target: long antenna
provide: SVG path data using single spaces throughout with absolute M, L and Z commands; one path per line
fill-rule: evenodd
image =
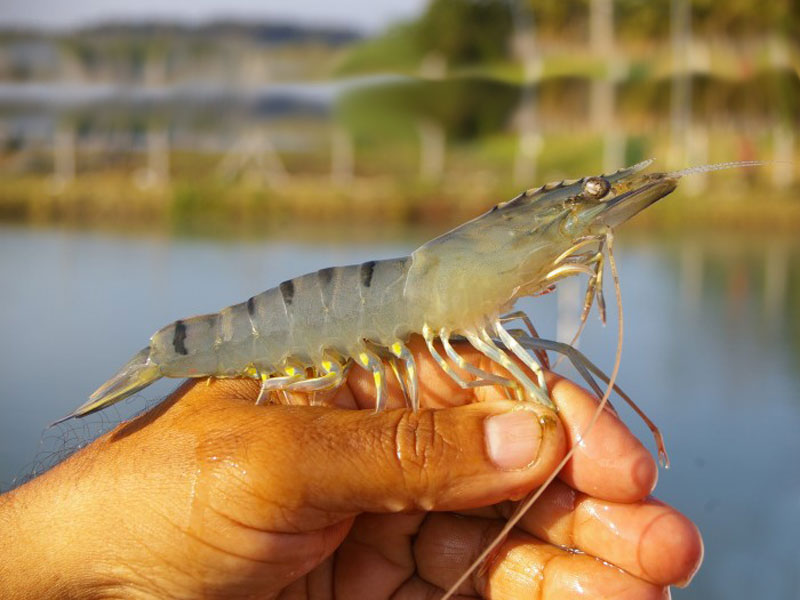
M 733 168 L 748 167 L 763 166 L 772 164 L 777 161 L 765 161 L 751 160 L 749 161 L 736 161 L 690 167 L 685 169 L 664 173 L 669 177 L 681 177 L 694 174 L 729 169 Z

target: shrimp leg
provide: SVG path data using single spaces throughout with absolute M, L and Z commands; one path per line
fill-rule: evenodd
M 261 374 L 262 385 L 256 403 L 258 405 L 262 404 L 266 395 L 272 391 L 285 389 L 287 385 L 303 380 L 303 374 L 296 372 L 295 367 L 287 367 L 285 370 L 288 374 L 284 376 L 269 377 L 265 372 Z
M 542 367 L 536 360 L 534 356 L 519 344 L 516 339 L 507 332 L 498 319 L 493 325 L 494 331 L 506 347 L 536 374 L 539 387 L 545 394 L 548 394 L 547 386 L 545 376 Z
M 394 366 L 394 361 L 392 364 L 398 379 L 409 402 L 413 411 L 416 412 L 419 410 L 419 399 L 418 378 L 415 360 L 413 356 L 406 346 L 397 340 L 389 348 L 392 355 L 403 362 L 406 374 L 406 378 L 402 379 Z
M 525 347 L 546 349 L 560 354 L 568 359 L 592 388 L 598 397 L 602 397 L 602 392 L 594 381 L 592 373 L 607 384 L 610 378 L 583 354 L 568 344 L 548 340 L 531 338 L 524 335 L 517 336 L 519 343 Z M 613 389 L 637 414 L 646 425 L 654 437 L 660 462 L 665 468 L 669 468 L 670 463 L 662 434 L 657 426 L 635 402 L 618 385 L 614 384 Z
M 556 410 L 556 407 L 544 391 L 535 384 L 519 366 L 502 350 L 497 346 L 488 334 L 485 329 L 481 328 L 477 333 L 469 330 L 464 330 L 463 334 L 472 345 L 479 351 L 489 358 L 508 370 L 514 377 L 533 398 L 549 408 Z
M 596 274 L 594 279 L 595 285 L 595 292 L 598 309 L 602 324 L 606 325 L 606 304 L 603 291 L 604 258 L 604 256 L 600 251 L 593 260 L 596 262 Z
M 605 241 L 603 238 L 597 253 L 591 260 L 594 264 L 594 275 L 589 278 L 579 322 L 578 328 L 569 343 L 570 346 L 574 346 L 580 337 L 587 323 L 590 310 L 596 296 L 597 299 L 598 310 L 602 324 L 606 325 L 606 305 L 603 290 L 604 256 L 603 252 Z M 552 367 L 556 369 L 565 355 L 562 354 Z M 534 337 L 540 337 L 535 334 Z
M 300 380 L 286 385 L 284 389 L 294 392 L 313 392 L 329 390 L 340 386 L 344 379 L 344 369 L 342 365 L 327 356 L 321 363 L 321 369 L 324 373 L 324 375 L 312 378 Z
M 496 380 L 483 379 L 468 381 L 464 380 L 460 375 L 455 372 L 445 358 L 441 356 L 434 346 L 436 336 L 430 327 L 426 325 L 423 328 L 423 337 L 430 353 L 441 369 L 444 372 L 463 389 L 473 388 L 481 386 L 494 385 L 498 384 Z M 514 383 L 509 380 L 505 380 L 512 384 Z
M 358 353 L 358 362 L 366 369 L 372 372 L 374 382 L 376 389 L 376 399 L 375 412 L 380 412 L 385 408 L 386 398 L 386 380 L 384 363 L 378 356 L 364 347 Z
M 571 347 L 561 343 L 539 338 L 531 338 L 524 333 L 521 329 L 512 329 L 506 331 L 513 337 L 526 349 L 540 348 L 545 348 L 560 355 L 560 358 L 568 358 L 580 375 L 598 397 L 602 396 L 603 392 L 583 362 L 577 359 L 577 356 L 584 357 L 579 352 L 575 351 L 576 355 L 568 351 Z
M 509 387 L 513 385 L 513 381 L 507 378 L 493 374 L 471 364 L 454 349 L 450 341 L 450 332 L 443 328 L 440 332 L 439 336 L 446 353 L 459 367 L 485 380 L 494 382 L 495 384 Z
M 389 356 L 387 361 L 399 384 L 401 389 L 405 404 L 407 407 L 411 407 L 411 402 L 407 385 L 406 380 L 407 377 L 401 369 L 400 360 L 393 356 Z
M 602 396 L 603 392 L 592 375 L 587 369 L 581 361 L 576 363 L 576 359 L 582 358 L 589 362 L 581 353 L 567 345 L 559 342 L 554 342 L 537 337 L 531 337 L 524 331 L 520 329 L 511 329 L 506 331 L 517 340 L 518 340 L 524 348 L 536 351 L 541 351 L 550 350 L 560 355 L 558 359 L 567 357 L 585 381 L 596 395 Z M 592 364 L 591 366 L 599 372 L 601 379 L 607 382 L 608 378 L 605 374 Z M 501 338 L 495 342 L 508 347 Z M 457 336 L 459 342 L 464 340 L 464 336 Z M 514 319 L 507 319 L 501 316 L 500 320 L 510 321 Z M 574 354 L 570 353 L 571 350 Z
M 522 310 L 504 315 L 499 318 L 499 322 L 503 324 L 517 319 L 522 320 L 533 338 L 541 338 L 534 326 L 529 316 Z M 542 365 L 545 369 L 550 370 L 550 363 L 546 351 L 535 349 L 534 352 Z

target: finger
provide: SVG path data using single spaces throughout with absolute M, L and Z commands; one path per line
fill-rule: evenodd
M 515 530 L 490 558 L 485 569 L 480 569 L 462 585 L 458 592 L 465 595 L 476 594 L 485 598 L 539 598 L 543 600 L 588 599 L 613 598 L 623 600 L 663 600 L 669 596 L 665 588 L 642 580 L 615 567 L 587 555 L 569 552 L 555 547 L 524 533 Z M 457 579 L 498 532 L 500 527 L 497 522 L 445 514 L 433 514 L 427 519 L 419 533 L 414 548 L 419 576 L 432 585 L 446 589 Z
M 302 519 L 291 513 L 304 527 L 315 528 L 331 523 L 331 513 L 348 515 L 363 512 L 386 512 L 464 509 L 523 495 L 546 478 L 566 450 L 561 424 L 552 412 L 538 405 L 508 401 L 474 404 L 447 410 L 423 410 L 416 414 L 402 409 L 382 412 L 341 410 L 321 407 L 257 406 L 229 401 L 229 389 L 240 384 L 233 380 L 227 385 L 195 386 L 168 411 L 180 411 L 181 429 L 196 429 L 204 435 L 203 452 L 214 455 L 215 464 L 237 466 L 234 484 L 245 478 L 245 486 L 267 502 L 281 501 L 280 510 L 262 511 L 257 518 L 287 521 L 283 510 L 308 512 Z M 251 526 L 271 527 L 269 522 Z
M 411 551 L 412 541 L 427 513 L 387 515 L 367 514 L 358 515 L 348 536 L 337 551 L 334 576 L 335 598 L 387 599 L 391 597 L 414 573 L 416 569 Z
M 379 600 L 389 598 L 393 600 L 420 600 L 440 598 L 445 591 L 414 576 L 417 568 L 412 551 L 413 543 L 423 522 L 430 513 L 420 513 L 383 515 L 366 513 L 358 516 L 349 534 L 336 553 L 335 570 L 332 576 L 334 583 L 334 598 L 357 598 L 367 600 Z
M 518 528 L 550 544 L 575 549 L 611 563 L 640 578 L 659 585 L 686 585 L 702 563 L 703 547 L 700 533 L 691 521 L 674 509 L 652 498 L 630 504 L 609 502 L 582 494 L 557 480 L 544 493 L 540 499 L 519 521 Z M 508 506 L 505 512 L 510 512 L 512 507 Z
M 575 489 L 596 497 L 619 502 L 633 502 L 645 498 L 655 487 L 658 476 L 658 469 L 653 457 L 620 419 L 610 411 L 603 411 L 591 429 L 585 432 L 597 409 L 598 400 L 584 389 L 565 379 L 556 376 L 549 379 L 551 386 L 551 393 L 567 432 L 569 446 L 578 446 L 572 458 L 560 473 L 560 478 Z
M 431 600 L 439 598 L 444 595 L 444 590 L 425 581 L 417 576 L 413 576 L 401 585 L 401 586 L 395 593 L 391 595 L 391 600 Z M 450 597 L 453 600 L 474 600 L 474 596 L 469 596 L 455 595 Z
M 620 502 L 634 502 L 647 496 L 655 487 L 658 475 L 657 466 L 652 456 L 643 445 L 612 410 L 603 410 L 590 430 L 588 428 L 598 408 L 599 400 L 593 395 L 579 386 L 553 373 L 547 373 L 547 382 L 551 398 L 558 408 L 558 414 L 567 431 L 569 447 L 578 445 L 571 459 L 559 474 L 559 478 L 578 490 L 594 496 Z M 480 389 L 481 401 L 488 401 L 502 397 L 502 391 L 493 386 Z

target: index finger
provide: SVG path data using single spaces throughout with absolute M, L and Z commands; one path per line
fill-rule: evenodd
M 657 481 L 658 471 L 654 458 L 618 417 L 609 410 L 603 411 L 589 432 L 585 431 L 598 407 L 598 399 L 579 386 L 551 372 L 547 377 L 550 394 L 567 433 L 569 447 L 577 446 L 576 451 L 559 476 L 565 483 L 589 495 L 616 502 L 632 502 L 644 499 L 653 489 Z M 414 337 L 408 345 L 414 355 L 419 375 L 420 402 L 422 406 L 436 408 L 462 405 L 474 402 L 506 399 L 506 393 L 497 386 L 492 386 L 464 389 L 445 373 L 431 356 L 420 337 Z M 344 392 L 355 406 L 363 408 L 374 406 L 375 390 L 371 375 L 358 368 L 353 368 L 348 379 L 348 389 Z M 458 352 L 470 363 L 492 373 L 507 376 L 507 371 L 465 343 L 456 345 Z M 389 406 L 402 406 L 404 401 L 400 387 L 392 375 L 388 387 Z M 468 381 L 475 378 L 451 364 L 451 368 Z

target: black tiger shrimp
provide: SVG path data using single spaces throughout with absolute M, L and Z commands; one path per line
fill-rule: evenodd
M 324 269 L 292 279 L 219 312 L 177 320 L 156 332 L 145 347 L 67 418 L 84 416 L 127 398 L 162 377 L 253 377 L 262 381 L 259 403 L 273 390 L 310 392 L 334 389 L 343 382 L 346 370 L 353 362 L 372 372 L 376 388 L 376 410 L 383 409 L 386 388 L 385 365 L 399 367 L 410 407 L 418 409 L 417 377 L 414 359 L 405 345 L 412 333 L 422 334 L 435 361 L 462 387 L 499 384 L 552 408 L 542 373 L 548 362 L 544 351 L 569 352 L 566 346 L 541 341 L 524 313 L 510 312 L 519 298 L 548 292 L 560 278 L 583 273 L 589 277 L 582 321 L 595 299 L 604 315 L 603 268 L 612 229 L 674 190 L 681 176 L 702 170 L 751 165 L 757 163 L 728 163 L 670 173 L 640 174 L 653 161 L 649 160 L 610 174 L 548 184 L 525 192 L 418 248 L 410 256 Z M 499 377 L 465 362 L 450 344 L 455 335 L 464 339 L 490 359 L 506 368 L 512 377 Z M 447 357 L 477 378 L 471 381 L 463 380 L 433 345 L 439 339 Z M 505 327 L 512 320 L 521 320 L 530 330 L 526 349 L 518 340 L 519 332 Z M 508 354 L 517 356 L 536 375 L 532 380 Z M 588 366 L 583 356 L 573 351 L 569 357 Z
M 252 377 L 261 380 L 260 403 L 275 390 L 310 392 L 334 389 L 343 382 L 346 369 L 352 362 L 372 372 L 376 389 L 376 410 L 384 408 L 387 364 L 399 366 L 411 408 L 418 409 L 417 374 L 413 358 L 405 343 L 413 333 L 421 334 L 438 365 L 461 386 L 499 385 L 553 408 L 544 383 L 542 358 L 524 348 L 505 325 L 516 318 L 529 322 L 522 313 L 510 313 L 518 298 L 546 292 L 561 278 L 582 272 L 590 276 L 588 302 L 602 297 L 603 248 L 611 228 L 675 189 L 676 179 L 666 174 L 637 175 L 649 161 L 612 174 L 550 184 L 528 191 L 418 248 L 410 256 L 323 269 L 288 281 L 219 312 L 177 320 L 154 333 L 149 343 L 68 417 L 81 417 L 121 401 L 162 377 Z M 512 377 L 499 377 L 463 361 L 450 342 L 457 335 L 506 369 Z M 447 357 L 477 378 L 465 381 L 433 344 L 438 339 Z M 531 378 L 508 354 L 516 355 L 535 375 Z M 532 329 L 531 340 L 539 338 Z
M 259 404 L 276 392 L 315 392 L 333 390 L 342 384 L 352 363 L 373 373 L 378 411 L 385 407 L 387 365 L 395 373 L 411 409 L 419 409 L 418 379 L 415 361 L 406 344 L 413 334 L 421 334 L 433 359 L 460 387 L 500 386 L 521 400 L 535 401 L 555 410 L 547 389 L 544 372 L 549 367 L 548 350 L 566 356 L 602 401 L 582 436 L 588 432 L 614 389 L 639 413 L 655 435 L 661 462 L 667 462 L 661 437 L 657 429 L 615 384 L 619 361 L 622 319 L 614 371 L 608 377 L 569 344 L 541 339 L 525 313 L 512 311 L 517 299 L 548 292 L 559 279 L 580 273 L 589 276 L 581 319 L 582 325 L 594 303 L 604 319 L 603 277 L 606 260 L 610 264 L 619 306 L 619 289 L 613 254 L 613 229 L 671 192 L 683 176 L 702 171 L 763 164 L 755 161 L 703 166 L 672 172 L 643 173 L 651 159 L 612 173 L 550 184 L 527 191 L 416 249 L 410 256 L 323 269 L 288 281 L 219 312 L 177 320 L 157 331 L 147 345 L 65 419 L 84 416 L 127 398 L 162 377 L 249 377 L 261 380 Z M 555 477 L 574 452 L 574 445 L 544 484 L 524 502 L 495 541 L 448 592 L 447 598 L 489 553 Z M 454 339 L 463 340 L 504 369 L 508 376 L 500 376 L 468 363 L 453 346 Z M 514 320 L 525 324 L 527 331 L 508 327 Z M 475 378 L 464 379 L 449 361 Z M 606 383 L 605 393 L 594 381 L 595 375 Z

